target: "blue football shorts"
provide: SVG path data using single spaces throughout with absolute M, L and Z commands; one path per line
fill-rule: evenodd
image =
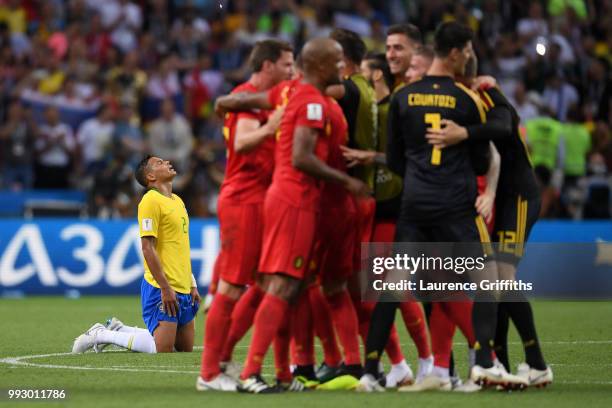
M 178 305 L 178 311 L 177 316 L 173 317 L 169 315 L 163 310 L 161 298 L 161 290 L 155 287 L 149 283 L 143 278 L 141 286 L 141 299 L 143 319 L 150 333 L 152 334 L 161 321 L 165 321 L 177 323 L 178 328 L 187 324 L 193 320 L 196 316 L 199 306 L 198 302 L 192 303 L 192 296 L 189 294 L 176 293 Z

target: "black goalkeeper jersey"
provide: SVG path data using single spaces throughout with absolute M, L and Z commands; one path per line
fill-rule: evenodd
M 388 115 L 387 165 L 392 171 L 404 176 L 404 184 L 400 220 L 410 222 L 424 224 L 438 224 L 476 214 L 474 205 L 477 195 L 477 187 L 475 167 L 488 168 L 488 141 L 480 142 L 465 142 L 440 150 L 431 146 L 425 138 L 428 128 L 439 128 L 441 119 L 449 119 L 464 127 L 485 123 L 486 119 L 485 109 L 477 95 L 450 77 L 442 76 L 426 76 L 421 80 L 406 86 L 397 92 L 392 99 Z
M 501 160 L 500 173 L 496 196 L 496 200 L 502 200 L 507 199 L 514 200 L 518 194 L 525 199 L 539 198 L 539 190 L 527 148 L 519 130 L 520 119 L 515 109 L 498 88 L 492 88 L 485 91 L 479 91 L 482 100 L 488 110 L 487 115 L 487 126 L 511 126 L 505 132 L 492 132 L 484 126 L 478 126 L 468 127 L 469 140 L 492 140 L 500 155 Z

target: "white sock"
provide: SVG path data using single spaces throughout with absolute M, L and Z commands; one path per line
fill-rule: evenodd
M 148 334 L 150 334 L 148 330 L 147 329 L 139 328 L 134 326 L 130 326 L 124 325 L 118 330 L 116 331 L 120 332 L 129 333 L 140 332 L 144 332 Z
M 443 379 L 448 379 L 449 377 L 449 368 L 440 367 L 438 366 L 434 366 L 432 371 L 432 375 L 436 376 Z
M 126 349 L 133 351 L 145 353 L 156 353 L 156 347 L 154 339 L 148 331 L 141 329 L 131 332 L 113 331 L 105 329 L 99 331 L 96 335 L 96 339 L 97 343 L 102 343 L 113 344 Z

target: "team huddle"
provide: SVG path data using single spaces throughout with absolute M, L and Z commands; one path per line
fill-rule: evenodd
M 483 272 L 471 280 L 514 279 L 526 240 L 539 212 L 539 192 L 523 139 L 518 130 L 519 117 L 491 77 L 478 77 L 471 30 L 453 21 L 437 27 L 433 47 L 424 45 L 419 30 L 408 23 L 389 27 L 385 54 L 368 54 L 363 40 L 350 30 L 336 29 L 328 37 L 307 41 L 295 62 L 292 46 L 277 40 L 258 41 L 250 55 L 251 77 L 228 95 L 218 98 L 215 108 L 225 119 L 223 132 L 227 147 L 227 167 L 218 202 L 221 246 L 209 292 L 214 294 L 205 323 L 201 370 L 195 386 L 200 391 L 210 390 L 267 393 L 321 389 L 352 389 L 367 392 L 396 388 L 400 391 L 447 390 L 471 392 L 490 387 L 517 389 L 549 385 L 554 378 L 542 355 L 529 302 L 519 293 L 480 291 L 451 302 L 362 301 L 361 243 L 376 242 L 480 243 L 478 251 L 490 255 Z M 140 352 L 193 351 L 194 322 L 200 299 L 189 261 L 188 217 L 182 200 L 172 192 L 173 167 L 161 158 L 147 156 L 138 167 L 136 178 L 148 190 L 139 206 L 138 216 L 145 266 L 141 297 L 146 329 L 131 328 L 113 317 L 106 325 L 96 324 L 75 341 L 72 352 L 99 351 L 109 343 Z M 455 370 L 451 343 L 458 327 L 469 346 L 469 378 L 462 383 Z M 395 321 L 397 308 L 419 354 L 416 376 L 403 356 Z M 516 327 L 524 346 L 525 360 L 512 375 L 508 355 L 507 338 L 510 319 Z M 253 328 L 245 364 L 232 360 L 235 345 Z M 274 353 L 275 381 L 269 384 L 262 376 L 262 364 L 271 345 Z M 317 336 L 323 348 L 323 360 L 317 363 L 313 345 Z M 385 352 L 392 368 L 385 374 L 380 360 Z M 492 254 L 490 242 L 500 243 Z

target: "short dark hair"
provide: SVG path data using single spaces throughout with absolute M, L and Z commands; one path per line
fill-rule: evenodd
M 423 43 L 422 35 L 418 27 L 412 24 L 408 23 L 404 23 L 400 24 L 392 25 L 387 29 L 387 36 L 394 34 L 402 34 L 404 35 L 413 42 L 419 44 Z
M 152 155 L 148 154 L 141 160 L 137 166 L 135 173 L 135 177 L 138 183 L 142 186 L 146 188 L 148 187 L 148 182 L 146 176 L 146 172 L 149 160 L 153 157 Z
M 260 72 L 265 61 L 269 61 L 273 63 L 277 62 L 281 56 L 283 52 L 293 52 L 293 48 L 289 43 L 272 39 L 266 39 L 268 40 L 259 41 L 255 44 L 250 54 L 249 63 L 251 69 L 255 72 Z
M 434 38 L 434 49 L 436 57 L 447 57 L 453 48 L 462 49 L 473 39 L 473 32 L 469 27 L 453 21 L 442 23 L 437 27 Z
M 336 28 L 331 32 L 330 37 L 342 46 L 344 55 L 347 59 L 355 64 L 360 64 L 364 57 L 367 51 L 366 44 L 358 34 L 349 30 L 340 28 Z
M 390 70 L 386 57 L 384 53 L 368 53 L 364 59 L 368 65 L 371 70 L 380 70 L 383 74 L 383 78 L 387 86 L 391 89 L 394 84 L 394 77 Z

